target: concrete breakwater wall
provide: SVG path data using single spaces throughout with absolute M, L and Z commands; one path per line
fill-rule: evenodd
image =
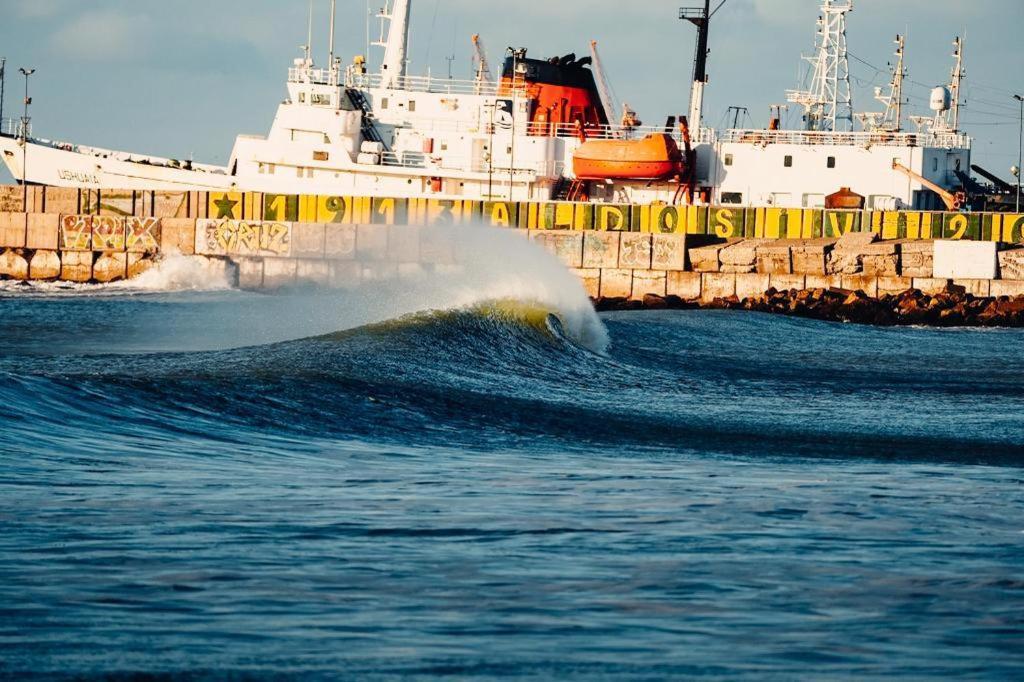
M 993 242 L 918 239 L 882 240 L 877 232 L 849 232 L 838 238 L 787 239 L 729 238 L 703 234 L 507 228 L 551 252 L 582 281 L 591 298 L 639 299 L 656 296 L 705 301 L 758 295 L 766 291 L 840 288 L 863 291 L 872 298 L 916 288 L 926 292 L 943 290 L 951 281 L 979 297 L 1024 296 L 1024 246 Z M 161 254 L 198 255 L 233 262 L 242 288 L 265 289 L 296 285 L 344 286 L 460 266 L 458 242 L 440 237 L 445 226 L 420 229 L 396 225 L 285 222 L 260 220 L 130 217 L 36 213 L 0 213 L 0 277 L 18 280 L 111 281 L 133 277 L 150 267 Z
M 304 196 L 255 193 L 68 189 L 30 186 L 26 203 L 20 186 L 0 186 L 0 213 L 38 213 L 108 217 L 220 219 L 298 223 L 413 225 L 452 224 L 477 224 L 533 230 L 577 230 L 702 235 L 726 239 L 801 239 L 838 238 L 850 232 L 874 232 L 885 240 L 922 239 L 971 240 L 1011 244 L 1024 243 L 1024 214 L 960 213 L 941 212 L 756 208 L 733 206 L 687 206 L 455 200 L 344 196 Z

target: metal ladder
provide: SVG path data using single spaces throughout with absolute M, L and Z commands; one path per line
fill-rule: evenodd
M 353 88 L 348 88 L 346 93 L 352 104 L 363 112 L 361 127 L 361 131 L 365 140 L 379 143 L 383 146 L 385 151 L 390 151 L 390 148 L 374 124 L 374 118 L 372 109 L 362 92 Z

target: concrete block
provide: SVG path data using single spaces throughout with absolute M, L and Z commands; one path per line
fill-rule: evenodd
M 20 250 L 6 249 L 0 255 L 0 276 L 11 279 L 20 280 L 28 280 L 29 276 L 29 263 Z
M 295 223 L 292 228 L 292 248 L 291 255 L 296 258 L 323 258 L 325 251 L 326 225 L 314 223 Z
M 629 269 L 604 269 L 601 274 L 600 293 L 601 297 L 608 298 L 630 298 L 632 295 L 633 281 L 633 271 Z
M 38 250 L 34 252 L 29 263 L 29 274 L 31 279 L 42 281 L 59 279 L 61 272 L 61 261 L 60 256 L 56 251 L 50 250 Z
M 160 233 L 160 252 L 165 255 L 177 254 L 190 255 L 195 254 L 197 220 L 190 218 L 162 218 Z
M 330 265 L 328 261 L 320 259 L 298 259 L 297 263 L 296 282 L 300 285 L 310 285 L 320 287 L 324 287 L 329 286 L 331 277 Z
M 554 255 L 565 265 L 570 268 L 581 268 L 583 263 L 583 232 L 567 230 L 531 230 L 529 236 L 532 241 Z
M 770 275 L 765 273 L 736 274 L 736 296 L 741 299 L 757 297 L 765 293 L 770 288 Z
M 954 285 L 962 286 L 966 289 L 967 293 L 971 294 L 979 298 L 986 298 L 990 296 L 990 285 L 993 280 L 985 279 L 958 279 L 954 280 Z
M 92 236 L 93 216 L 80 216 L 61 216 L 59 230 L 59 248 L 62 252 L 75 251 L 92 251 Z
M 18 213 L 4 212 L 0 214 L 0 247 L 23 248 L 26 246 L 26 215 Z
M 621 232 L 607 232 L 585 231 L 584 239 L 583 268 L 609 268 L 614 269 L 618 267 L 618 262 Z
M 896 252 L 883 254 L 862 254 L 862 271 L 864 275 L 880 277 L 893 277 L 898 276 L 900 272 L 899 265 L 899 255 Z
M 765 245 L 757 248 L 756 253 L 756 272 L 766 274 L 793 274 L 793 260 L 792 249 L 788 246 L 775 246 Z
M 913 279 L 909 277 L 889 276 L 877 278 L 878 296 L 891 295 L 897 295 L 914 288 Z
M 162 223 L 160 219 L 151 217 L 128 217 L 125 222 L 126 250 L 133 253 L 145 253 L 154 254 L 160 251 L 161 243 Z
M 691 272 L 669 271 L 667 274 L 667 281 L 666 294 L 672 296 L 676 296 L 684 300 L 691 301 L 699 300 L 701 296 L 702 286 L 702 274 L 698 272 Z
M 648 233 L 622 233 L 620 239 L 619 268 L 631 268 L 635 270 L 649 270 L 652 265 L 652 256 L 653 252 L 652 235 Z
M 796 274 L 811 275 L 824 275 L 827 271 L 827 253 L 825 250 L 815 251 L 796 248 L 792 250 L 792 272 Z
M 130 190 L 103 189 L 100 193 L 100 199 L 99 212 L 100 216 L 123 217 L 135 215 L 135 199 L 134 192 Z
M 1005 296 L 1013 298 L 1024 296 L 1024 280 L 1010 280 L 1004 279 L 1002 280 L 993 280 L 990 284 L 990 296 L 995 297 L 1001 297 Z
M 728 298 L 736 295 L 736 275 L 729 273 L 703 273 L 702 278 L 702 283 L 701 300 L 705 302 L 709 302 L 719 298 Z
M 420 259 L 422 263 L 437 266 L 456 266 L 460 261 L 460 249 L 466 248 L 451 233 L 442 227 L 434 227 L 421 230 L 420 236 Z M 525 230 L 512 230 L 511 234 L 518 234 L 529 239 L 529 233 Z
M 687 254 L 687 234 L 668 234 L 654 233 L 652 237 L 652 268 L 657 270 L 676 271 L 682 271 L 686 270 Z
M 155 266 L 155 261 L 151 255 L 147 254 L 130 252 L 126 254 L 127 258 L 127 278 L 130 279 L 137 277 Z
M 570 271 L 579 278 L 586 292 L 591 299 L 597 299 L 600 295 L 600 290 L 601 270 L 597 268 L 575 268 Z
M 399 264 L 391 262 L 366 262 L 361 264 L 361 278 L 362 282 L 385 282 L 395 280 L 399 278 Z
M 388 260 L 402 264 L 419 264 L 421 260 L 421 238 L 422 228 L 411 226 L 391 226 L 388 244 Z
M 856 291 L 861 291 L 870 297 L 875 298 L 878 294 L 878 279 L 876 276 L 856 275 L 843 275 L 841 279 L 841 288 Z
M 325 228 L 325 257 L 334 260 L 351 260 L 355 258 L 356 246 L 356 225 L 349 225 L 327 224 Z
M 190 198 L 188 192 L 166 191 L 155 191 L 147 194 L 150 204 L 144 215 L 165 219 L 182 219 L 192 217 L 198 219 L 199 215 L 189 216 L 189 206 Z
M 358 262 L 351 260 L 335 260 L 330 262 L 331 270 L 331 278 L 330 283 L 333 288 L 348 289 L 357 287 L 361 284 L 362 267 Z
M 766 240 L 745 240 L 726 247 L 719 254 L 722 272 L 747 273 L 755 272 L 757 267 L 757 251 L 759 247 L 768 243 Z
M 995 279 L 997 274 L 997 244 L 993 242 L 983 242 L 939 240 L 935 242 L 934 263 L 934 274 L 936 278 L 961 279 Z
M 633 275 L 632 298 L 642 300 L 645 295 L 654 295 L 662 297 L 666 296 L 667 290 L 667 275 L 666 271 L 656 270 L 634 270 Z
M 263 258 L 263 287 L 267 289 L 273 289 L 291 286 L 295 285 L 297 276 L 297 261 L 289 258 Z
M 71 215 L 80 213 L 80 190 L 72 188 L 45 187 L 45 213 Z
M 947 279 L 929 278 L 913 278 L 912 283 L 913 288 L 930 295 L 936 294 L 943 291 L 949 282 Z
M 842 288 L 842 275 L 817 275 L 807 274 L 805 278 L 805 288 L 809 290 L 818 289 Z
M 52 213 L 30 213 L 28 217 L 28 228 L 25 243 L 26 249 L 46 249 L 50 251 L 56 251 L 60 241 L 60 216 Z
M 258 290 L 263 288 L 264 263 L 263 259 L 255 258 L 242 258 L 234 261 L 237 264 L 239 288 L 246 290 Z
M 807 288 L 807 276 L 802 274 L 770 274 L 769 287 L 781 291 L 800 291 Z
M 123 252 L 126 248 L 126 228 L 125 219 L 108 215 L 92 217 L 92 247 L 93 251 Z
M 1001 279 L 1024 280 L 1024 249 L 1014 249 L 1001 252 L 998 254 L 1000 274 L 999 275 Z
M 0 212 L 24 213 L 23 190 L 22 186 L 10 185 L 0 185 Z
M 879 236 L 877 233 L 869 232 L 848 232 L 840 237 L 837 242 L 835 248 L 838 250 L 859 250 L 872 244 L 879 240 Z
M 90 251 L 64 251 L 61 256 L 61 270 L 60 279 L 65 281 L 82 283 L 89 282 L 92 278 L 92 273 L 94 254 Z
M 361 261 L 385 261 L 388 253 L 388 227 L 383 225 L 361 224 L 356 227 L 356 258 Z
M 707 246 L 689 249 L 688 256 L 693 271 L 698 272 L 719 272 L 721 268 L 720 254 L 729 244 L 716 244 Z
M 106 283 L 127 278 L 127 253 L 123 252 L 107 252 L 98 257 L 93 266 L 93 279 L 101 283 Z

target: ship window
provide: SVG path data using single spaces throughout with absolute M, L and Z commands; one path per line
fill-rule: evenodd
M 416 111 L 416 101 L 412 100 L 410 100 L 408 104 L 408 111 L 411 113 Z
M 276 172 L 276 165 L 274 164 L 268 164 L 268 174 L 275 174 Z
M 328 135 L 326 134 L 325 133 L 323 137 L 324 139 L 324 143 L 327 144 L 331 144 L 331 141 Z
M 389 105 L 389 98 L 385 97 L 381 99 L 381 109 L 384 110 L 388 109 Z
M 721 195 L 722 204 L 739 205 L 743 203 L 743 194 L 738 192 L 723 192 Z
M 725 154 L 724 159 L 724 165 L 727 166 L 732 166 L 734 161 L 734 158 L 732 154 Z
M 327 94 L 311 94 L 311 103 L 314 105 L 324 105 L 328 106 L 331 105 L 331 95 Z
M 790 155 L 786 155 L 784 158 L 784 167 L 789 168 L 793 167 L 793 157 Z
M 827 159 L 827 168 L 832 169 L 836 168 L 836 157 L 830 155 Z
M 299 97 L 299 102 L 301 103 L 305 103 L 306 99 L 306 93 L 304 92 L 300 92 Z
M 937 157 L 936 157 L 934 158 L 933 159 L 933 172 L 937 173 L 939 168 L 939 161 Z

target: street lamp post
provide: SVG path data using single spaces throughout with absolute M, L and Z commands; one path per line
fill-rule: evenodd
M 0 58 L 0 134 L 2 134 L 3 121 L 4 121 L 3 115 L 5 91 L 6 69 L 6 58 Z
M 28 196 L 27 173 L 27 147 L 28 127 L 30 122 L 29 109 L 31 102 L 29 95 L 29 79 L 31 75 L 35 73 L 35 69 L 20 68 L 20 73 L 24 75 L 25 81 L 24 114 L 22 120 L 22 147 L 23 153 L 22 174 L 23 196 L 23 212 L 29 213 Z
M 1024 173 L 1024 96 L 1018 95 L 1013 96 L 1020 104 L 1020 112 L 1019 153 L 1018 160 L 1017 175 L 1016 213 L 1020 214 L 1021 210 L 1022 176 Z

